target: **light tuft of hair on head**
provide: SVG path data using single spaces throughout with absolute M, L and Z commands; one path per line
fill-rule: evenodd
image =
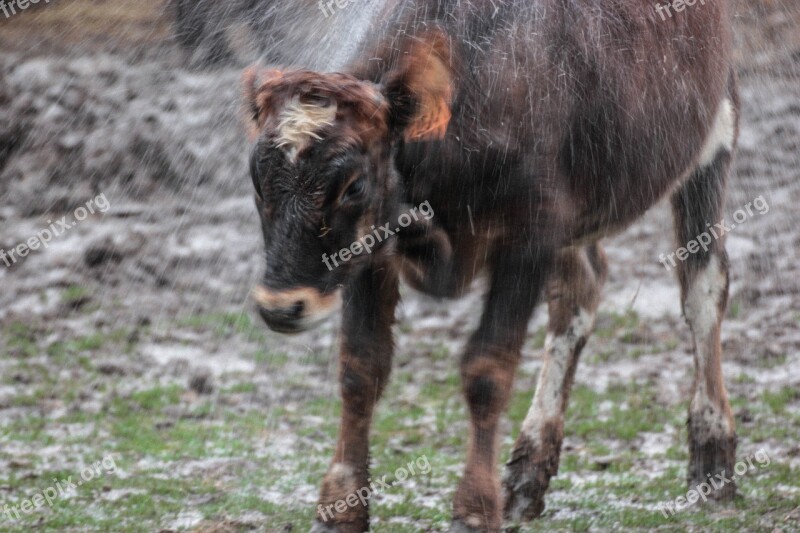
M 285 108 L 281 113 L 277 129 L 277 136 L 276 143 L 278 147 L 286 150 L 290 159 L 294 160 L 298 152 L 307 146 L 308 141 L 321 139 L 319 131 L 323 128 L 334 124 L 337 108 L 335 103 L 325 106 L 302 102 L 296 96 Z

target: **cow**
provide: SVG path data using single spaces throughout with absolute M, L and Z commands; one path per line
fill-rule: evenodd
M 389 0 L 348 67 L 332 73 L 253 66 L 243 76 L 252 143 L 250 170 L 264 238 L 266 269 L 253 294 L 260 315 L 271 329 L 289 334 L 307 329 L 338 309 L 342 310 L 339 374 L 342 414 L 334 456 L 322 483 L 313 531 L 361 532 L 369 529 L 368 503 L 336 508 L 333 504 L 368 485 L 369 429 L 374 409 L 389 377 L 393 347 L 392 329 L 401 278 L 416 289 L 441 299 L 463 295 L 477 276 L 486 273 L 487 289 L 480 322 L 460 357 L 460 376 L 471 422 L 465 468 L 454 497 L 451 532 L 499 531 L 504 520 L 527 521 L 542 514 L 549 481 L 557 472 L 564 431 L 564 416 L 580 353 L 591 332 L 608 266 L 600 240 L 629 226 L 662 198 L 670 197 L 677 243 L 685 244 L 722 218 L 726 184 L 738 134 L 739 104 L 731 56 L 732 42 L 727 1 L 705 0 L 664 14 L 637 0 Z M 732 470 L 736 444 L 735 427 L 721 369 L 720 329 L 728 298 L 729 263 L 723 235 L 676 266 L 683 314 L 694 338 L 695 377 L 688 409 L 689 487 Z M 498 424 L 508 402 L 528 323 L 541 295 L 547 299 L 549 317 L 543 362 L 533 400 L 501 479 L 497 471 Z M 435 217 L 421 217 L 395 232 L 398 216 L 427 201 Z M 384 237 L 369 253 L 355 253 L 353 246 L 368 234 Z M 710 496 L 721 501 L 733 498 L 736 484 L 730 482 Z M 348 258 L 329 268 L 324 261 L 338 251 Z

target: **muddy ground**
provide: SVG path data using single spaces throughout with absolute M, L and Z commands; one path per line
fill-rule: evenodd
M 333 449 L 339 407 L 336 385 L 337 318 L 310 333 L 288 338 L 266 331 L 254 316 L 247 294 L 260 273 L 260 235 L 246 170 L 246 142 L 239 119 L 239 67 L 249 59 L 236 30 L 229 35 L 238 63 L 204 69 L 175 44 L 168 15 L 159 3 L 134 8 L 124 2 L 74 2 L 40 6 L 0 23 L 0 249 L 7 251 L 63 220 L 71 227 L 22 259 L 0 267 L 0 504 L 1 531 L 159 531 L 305 531 L 311 520 L 317 487 Z M 685 413 L 691 380 L 691 341 L 680 314 L 677 284 L 657 258 L 673 250 L 670 210 L 662 203 L 631 228 L 606 242 L 611 268 L 595 333 L 586 347 L 568 417 L 565 449 L 544 517 L 524 530 L 800 530 L 800 169 L 800 8 L 789 2 L 736 3 L 737 52 L 743 107 L 740 149 L 729 187 L 728 216 L 760 196 L 768 207 L 738 223 L 727 239 L 732 268 L 731 298 L 723 334 L 726 379 L 739 430 L 739 457 L 768 454 L 769 465 L 756 464 L 739 482 L 741 496 L 732 506 L 695 508 L 667 518 L 658 506 L 684 493 Z M 432 468 L 376 496 L 372 517 L 375 531 L 444 531 L 447 527 L 452 494 L 462 464 L 467 427 L 457 381 L 457 356 L 480 312 L 481 284 L 457 302 L 436 302 L 405 289 L 398 316 L 395 378 L 377 415 L 372 470 L 380 476 L 424 455 Z M 528 407 L 538 372 L 546 313 L 541 308 L 533 321 L 508 421 L 504 421 L 504 459 Z M 29 514 L 12 509 L 90 464 L 111 457 L 115 466 Z M 328 46 L 317 62 L 335 68 L 346 52 Z M 78 222 L 76 209 L 90 204 L 95 212 Z

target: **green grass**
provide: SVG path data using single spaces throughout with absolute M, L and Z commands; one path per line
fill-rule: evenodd
M 265 399 L 263 388 L 244 376 L 222 378 L 213 395 L 199 396 L 187 388 L 185 376 L 176 380 L 163 375 L 143 386 L 129 387 L 128 378 L 96 372 L 94 356 L 135 350 L 137 336 L 124 327 L 54 342 L 44 327 L 13 324 L 2 330 L 7 343 L 12 339 L 15 353 L 2 381 L 20 391 L 6 403 L 22 413 L 1 428 L 0 460 L 11 461 L 0 477 L 7 504 L 16 505 L 59 480 L 79 473 L 81 466 L 112 454 L 119 469 L 81 486 L 75 494 L 11 523 L 0 514 L 0 531 L 154 531 L 170 528 L 187 510 L 197 514 L 200 529 L 244 531 L 251 527 L 241 521 L 248 516 L 267 531 L 306 531 L 315 513 L 314 497 L 335 448 L 341 405 L 333 385 L 322 388 L 297 375 L 281 377 L 281 388 L 290 400 L 275 403 Z M 562 452 L 559 475 L 552 480 L 545 515 L 518 531 L 666 531 L 789 530 L 796 524 L 783 522 L 798 506 L 798 472 L 781 456 L 771 457 L 771 464 L 748 472 L 739 482 L 740 498 L 727 507 L 695 507 L 665 518 L 658 506 L 686 493 L 686 404 L 663 405 L 656 380 L 643 375 L 630 382 L 613 381 L 604 389 L 580 382 L 573 388 L 564 430 L 569 447 Z M 371 508 L 373 530 L 383 532 L 447 531 L 450 518 L 452 496 L 464 465 L 468 419 L 454 354 L 435 341 L 418 345 L 414 352 L 431 353 L 427 366 L 437 372 L 420 376 L 404 354 L 399 354 L 393 377 L 374 415 L 371 448 L 371 475 L 394 481 L 399 469 L 424 456 L 431 470 L 399 483 L 375 499 Z M 788 387 L 764 392 L 754 399 L 732 393 L 734 409 L 748 408 L 754 420 L 738 427 L 742 451 L 767 442 L 800 442 L 800 417 L 796 390 Z M 209 331 L 220 338 L 261 342 L 263 331 L 245 315 L 222 313 L 185 318 L 173 327 L 193 331 Z M 507 458 L 515 436 L 529 408 L 537 375 L 521 371 L 510 402 L 499 459 Z M 606 316 L 601 325 L 612 340 L 639 329 L 636 315 Z M 266 372 L 284 372 L 289 356 L 260 348 L 251 352 Z M 663 434 L 673 431 L 663 452 L 642 449 L 642 434 Z M 87 395 L 101 400 L 96 412 L 80 408 Z M 64 463 L 54 465 L 42 449 L 57 450 Z M 544 336 L 541 331 L 528 344 L 537 355 Z M 753 387 L 743 372 L 735 387 Z M 616 353 L 629 357 L 640 345 Z M 74 428 L 73 432 L 56 431 L 58 425 Z M 65 406 L 59 415 L 53 415 L 53 406 Z
M 777 391 L 766 391 L 763 395 L 763 400 L 772 412 L 779 415 L 784 413 L 788 405 L 792 402 L 796 402 L 800 401 L 800 391 L 793 387 L 784 386 L 784 387 Z
M 9 354 L 13 357 L 26 358 L 38 355 L 38 348 L 36 342 L 38 332 L 35 327 L 19 322 L 14 322 L 7 327 L 4 333 Z
M 638 316 L 636 312 L 631 310 L 624 314 L 611 314 L 599 313 L 596 322 L 594 335 L 603 338 L 613 339 L 623 335 L 628 335 L 633 331 L 637 330 L 640 324 Z
M 220 312 L 201 315 L 193 315 L 179 320 L 177 325 L 199 331 L 212 331 L 215 336 L 224 338 L 237 335 L 251 341 L 265 342 L 266 338 L 263 327 L 259 324 L 255 323 L 251 315 L 245 312 Z
M 91 296 L 89 289 L 78 285 L 70 285 L 61 293 L 61 302 L 68 307 L 76 307 L 88 300 Z

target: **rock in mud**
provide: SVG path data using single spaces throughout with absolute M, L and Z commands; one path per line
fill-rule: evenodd
M 213 375 L 211 373 L 208 369 L 197 369 L 191 376 L 189 382 L 189 388 L 200 395 L 208 395 L 212 394 L 215 388 Z

